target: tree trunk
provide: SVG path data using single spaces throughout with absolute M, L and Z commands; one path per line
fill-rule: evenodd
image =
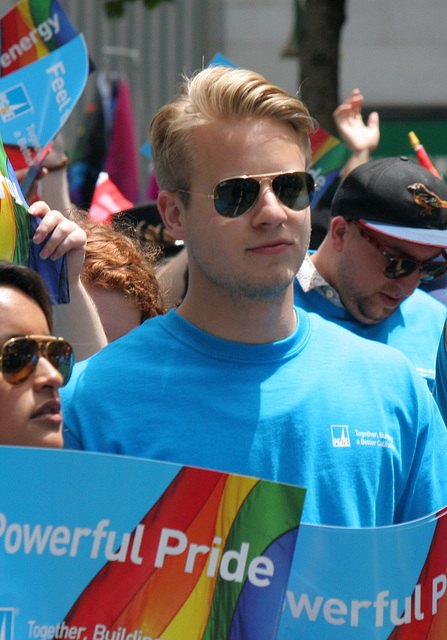
M 345 0 L 306 0 L 303 7 L 302 22 L 302 34 L 300 46 L 300 97 L 308 108 L 312 116 L 322 128 L 334 134 L 335 130 L 332 114 L 339 103 L 338 88 L 339 46 L 341 31 L 345 18 Z

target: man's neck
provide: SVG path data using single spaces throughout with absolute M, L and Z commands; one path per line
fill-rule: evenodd
M 296 315 L 293 305 L 293 283 L 284 293 L 272 300 L 264 301 L 238 300 L 218 293 L 208 292 L 208 296 L 195 296 L 193 291 L 189 290 L 184 300 L 177 310 L 182 317 L 200 329 L 219 338 L 234 342 L 250 344 L 265 344 L 275 342 L 291 335 L 296 327 Z

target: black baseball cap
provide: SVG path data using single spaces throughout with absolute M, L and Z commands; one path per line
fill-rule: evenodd
M 368 227 L 389 236 L 411 242 L 440 247 L 447 247 L 447 182 L 437 177 L 428 170 L 405 157 L 405 156 L 374 160 L 361 165 L 349 173 L 335 193 L 331 207 L 331 216 L 341 216 L 347 219 L 359 220 Z

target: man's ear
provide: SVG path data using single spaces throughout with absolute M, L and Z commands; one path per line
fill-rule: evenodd
M 179 195 L 173 192 L 167 190 L 163 190 L 158 194 L 157 203 L 158 209 L 164 225 L 169 232 L 175 239 L 180 240 L 185 239 L 185 207 Z
M 337 216 L 332 219 L 331 224 L 331 228 L 330 230 L 332 247 L 335 251 L 341 253 L 344 249 L 346 247 L 347 243 L 350 238 L 352 233 L 351 224 L 343 216 Z

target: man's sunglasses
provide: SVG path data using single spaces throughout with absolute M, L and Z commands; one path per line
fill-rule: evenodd
M 419 277 L 421 281 L 432 281 L 442 276 L 447 270 L 447 262 L 443 262 L 430 260 L 424 261 L 418 261 L 394 256 L 388 253 L 383 245 L 373 236 L 372 236 L 360 222 L 354 220 L 354 222 L 362 237 L 378 250 L 388 261 L 383 273 L 387 278 L 396 279 L 404 277 L 411 274 L 417 269 L 419 269 Z M 446 261 L 447 259 L 447 253 L 443 248 L 440 253 Z
M 306 172 L 300 172 L 290 171 L 290 172 L 259 175 L 247 175 L 228 178 L 218 183 L 214 189 L 213 194 L 196 194 L 185 189 L 176 190 L 213 199 L 216 212 L 222 216 L 230 218 L 238 217 L 250 209 L 258 199 L 263 181 L 269 182 L 278 200 L 292 210 L 300 211 L 309 206 L 312 201 L 315 191 L 315 186 L 313 176 Z
M 26 335 L 11 338 L 2 345 L 0 352 L 0 370 L 5 380 L 12 385 L 17 385 L 24 382 L 34 371 L 40 357 L 45 357 L 62 376 L 64 386 L 68 381 L 72 371 L 74 359 L 71 345 L 63 339 L 51 336 Z

